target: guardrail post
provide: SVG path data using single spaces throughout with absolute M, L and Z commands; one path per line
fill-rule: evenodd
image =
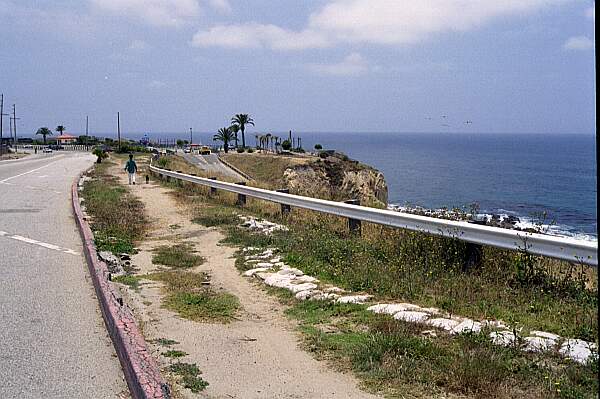
M 478 244 L 470 243 L 472 242 L 466 242 L 466 252 L 467 258 L 465 263 L 463 266 L 463 272 L 467 272 L 473 269 L 478 267 L 481 263 L 483 252 L 483 246 Z
M 246 195 L 242 194 L 238 194 L 237 205 L 240 206 L 244 206 L 246 203 Z M 246 186 L 246 183 L 244 182 L 239 182 L 235 184 L 237 184 L 242 186 Z
M 216 195 L 217 193 L 217 188 L 211 186 L 210 189 L 210 195 Z M 217 178 L 215 177 L 211 177 L 208 179 L 213 180 L 215 180 L 216 182 Z
M 282 202 L 281 207 L 281 213 L 283 217 L 291 212 L 291 206 L 287 204 L 283 204 Z M 280 189 L 275 191 L 282 193 L 289 194 L 289 189 Z
M 356 219 L 348 218 L 348 226 L 349 230 L 351 233 L 360 235 L 361 233 L 361 221 Z M 360 205 L 360 200 L 356 199 L 354 199 L 350 200 L 344 201 L 344 203 L 354 205 Z

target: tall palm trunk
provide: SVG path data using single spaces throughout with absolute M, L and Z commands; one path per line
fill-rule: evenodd
M 245 127 L 242 123 L 242 125 L 240 125 L 240 130 L 242 134 L 242 144 L 243 148 L 247 147 L 245 145 L 245 137 L 244 130 L 245 132 Z

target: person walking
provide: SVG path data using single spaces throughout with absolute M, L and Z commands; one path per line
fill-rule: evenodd
M 138 170 L 136 162 L 133 159 L 133 154 L 129 154 L 129 159 L 126 164 L 124 169 L 128 172 L 129 182 L 130 186 L 132 184 L 136 185 L 135 178 L 135 174 Z

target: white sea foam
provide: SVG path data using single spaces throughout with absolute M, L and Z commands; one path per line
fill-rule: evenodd
M 579 232 L 572 226 L 567 225 L 542 223 L 536 222 L 532 217 L 520 216 L 517 212 L 504 209 L 498 209 L 499 224 L 509 217 L 518 217 L 519 221 L 514 224 L 515 227 L 522 230 L 527 230 L 532 229 L 544 234 L 561 237 L 565 237 L 594 242 L 598 241 L 597 235 Z M 389 210 L 414 214 L 419 214 L 447 219 L 463 219 L 472 216 L 468 213 L 460 214 L 452 210 L 442 209 L 429 209 L 417 206 L 413 207 L 395 204 L 391 204 L 387 206 Z M 476 218 L 490 222 L 494 215 L 487 213 L 476 214 Z

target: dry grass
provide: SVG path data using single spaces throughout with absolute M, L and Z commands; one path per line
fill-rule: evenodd
M 254 153 L 232 153 L 221 155 L 225 160 L 251 177 L 258 182 L 265 184 L 266 188 L 279 189 L 284 187 L 283 174 L 286 169 L 298 165 L 308 164 L 318 158 L 286 156 L 258 153 Z

